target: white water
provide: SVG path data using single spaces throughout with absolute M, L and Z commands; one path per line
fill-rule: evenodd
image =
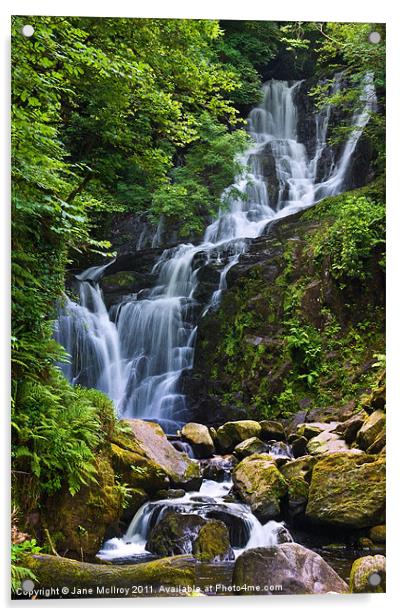
M 232 486 L 232 481 L 227 481 L 219 483 L 211 480 L 204 480 L 199 492 L 190 492 L 181 498 L 147 502 L 136 513 L 125 535 L 121 538 L 116 538 L 106 541 L 97 556 L 105 560 L 122 559 L 146 553 L 146 543 L 153 526 L 164 517 L 167 511 L 179 511 L 183 513 L 195 513 L 209 519 L 214 519 L 213 511 L 229 514 L 232 520 L 237 519 L 247 538 L 244 545 L 232 545 L 236 557 L 244 550 L 255 547 L 269 547 L 278 544 L 278 532 L 284 532 L 284 524 L 272 520 L 263 525 L 258 520 L 251 512 L 249 506 L 245 504 L 224 501 Z M 199 501 L 200 497 L 207 497 L 203 503 Z
M 229 204 L 207 228 L 202 245 L 183 244 L 163 252 L 153 269 L 158 277 L 155 286 L 139 297 L 135 295 L 118 306 L 113 321 L 108 315 L 98 283 L 110 264 L 90 268 L 77 277 L 80 283 L 80 303 L 67 300 L 56 327 L 56 337 L 71 355 L 71 364 L 61 366 L 70 381 L 101 389 L 112 398 L 121 416 L 157 419 L 169 432 L 173 431 L 186 420 L 186 401 L 180 390 L 180 378 L 183 370 L 192 368 L 196 335 L 195 302 L 193 298 L 198 284 L 197 271 L 193 266 L 196 253 L 203 253 L 205 263 L 211 261 L 222 264 L 219 284 L 203 314 L 218 303 L 226 287 L 226 274 L 239 260 L 250 240 L 262 234 L 270 222 L 308 207 L 323 197 L 339 193 L 343 188 L 350 161 L 360 135 L 375 106 L 375 92 L 372 80 L 368 75 L 364 88 L 361 109 L 353 116 L 352 123 L 356 128 L 345 142 L 338 161 L 333 164 L 329 176 L 317 183 L 317 167 L 327 141 L 327 131 L 331 110 L 326 108 L 316 115 L 316 146 L 314 156 L 309 160 L 305 146 L 297 140 L 298 111 L 293 100 L 301 83 L 271 81 L 264 85 L 262 103 L 250 112 L 247 128 L 254 143 L 241 159 L 250 171 L 236 181 L 235 187 L 246 197 L 229 199 Z M 266 179 L 262 174 L 263 157 L 267 147 L 273 157 L 278 183 L 278 200 L 270 203 Z

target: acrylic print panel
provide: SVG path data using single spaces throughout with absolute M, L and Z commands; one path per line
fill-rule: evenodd
M 384 24 L 17 16 L 12 21 L 13 368 L 12 445 L 12 596 L 16 599 L 213 595 L 363 593 L 385 591 L 384 129 L 385 113 Z

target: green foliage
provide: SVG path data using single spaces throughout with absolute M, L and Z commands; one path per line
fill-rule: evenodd
M 320 235 L 314 247 L 314 256 L 320 260 L 328 260 L 331 275 L 339 281 L 356 278 L 362 280 L 370 276 L 369 259 L 374 252 L 379 248 L 383 261 L 385 242 L 385 205 L 371 200 L 363 196 L 357 196 L 347 195 L 341 202 L 333 213 L 336 217 L 335 221 L 327 227 L 326 232 Z
M 114 410 L 111 402 L 99 391 L 70 386 L 58 370 L 54 367 L 45 383 L 25 379 L 19 386 L 15 396 L 16 402 L 15 409 L 12 415 L 12 424 L 14 435 L 12 451 L 13 465 L 15 469 L 32 475 L 38 481 L 40 493 L 52 493 L 66 484 L 71 494 L 75 494 L 81 487 L 94 479 L 95 468 L 93 463 L 95 451 L 100 448 L 107 436 L 114 428 Z
M 20 590 L 23 581 L 27 579 L 37 581 L 36 577 L 30 569 L 20 564 L 24 556 L 31 554 L 35 554 L 40 552 L 41 548 L 36 545 L 36 539 L 26 540 L 21 543 L 11 545 L 11 589 L 14 594 L 19 588 Z

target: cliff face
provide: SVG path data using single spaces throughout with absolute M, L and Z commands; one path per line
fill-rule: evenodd
M 251 242 L 249 249 L 228 274 L 228 289 L 219 308 L 205 316 L 199 323 L 194 369 L 183 377 L 184 388 L 195 416 L 204 423 L 217 424 L 228 419 L 275 417 L 290 417 L 313 409 L 336 408 L 355 403 L 361 395 L 375 383 L 379 369 L 377 359 L 384 351 L 384 274 L 379 245 L 373 245 L 366 250 L 360 247 L 362 273 L 351 272 L 341 280 L 334 275 L 334 265 L 328 256 L 319 256 L 318 246 L 324 242 L 336 218 L 338 207 L 347 212 L 348 203 L 363 196 L 372 199 L 378 198 L 377 187 L 370 186 L 363 189 L 325 200 L 307 211 L 275 222 L 264 235 Z M 345 229 L 344 241 L 347 248 L 348 233 Z

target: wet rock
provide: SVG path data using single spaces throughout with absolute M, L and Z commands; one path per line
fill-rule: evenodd
M 168 511 L 152 530 L 149 536 L 146 546 L 146 550 L 161 556 L 170 556 L 180 554 L 192 554 L 193 543 L 198 536 L 200 530 L 207 520 L 196 514 L 185 514 L 180 512 Z
M 238 557 L 233 574 L 233 584 L 240 587 L 245 586 L 259 586 L 261 589 L 257 594 L 321 594 L 330 592 L 341 593 L 346 593 L 348 589 L 347 585 L 331 567 L 316 553 L 296 543 L 285 543 L 271 548 L 258 548 L 247 550 Z M 247 590 L 241 590 L 241 594 L 256 594 L 256 590 L 248 593 Z
M 386 525 L 384 524 L 382 525 L 378 525 L 371 528 L 369 532 L 369 536 L 371 540 L 375 543 L 385 544 L 386 540 Z
M 374 411 L 364 423 L 360 429 L 356 437 L 356 440 L 358 444 L 362 449 L 367 450 L 374 442 L 378 436 L 383 430 L 385 426 L 385 412 L 378 410 Z
M 214 444 L 207 426 L 197 423 L 188 423 L 181 429 L 181 434 L 184 439 L 190 443 L 197 457 L 202 458 L 206 458 L 212 456 L 215 450 Z
M 129 486 L 143 489 L 149 494 L 153 494 L 159 490 L 169 485 L 169 480 L 167 475 L 160 465 L 146 457 L 120 447 L 114 443 L 111 443 L 112 464 L 116 471 Z
M 168 477 L 174 487 L 184 488 L 188 490 L 195 490 L 199 488 L 201 481 L 199 466 L 196 462 L 191 460 L 187 455 L 176 450 L 168 440 L 163 430 L 158 424 L 137 419 L 125 420 L 125 424 L 129 426 L 132 434 L 126 436 L 125 442 L 138 451 L 147 458 L 157 464 Z
M 386 560 L 384 556 L 380 555 L 376 555 L 372 556 L 366 556 L 355 560 L 352 566 L 350 577 L 350 592 L 355 593 L 382 593 L 386 592 Z
M 233 468 L 238 462 L 235 456 L 229 454 L 222 456 L 215 456 L 206 460 L 201 460 L 200 463 L 201 471 L 203 479 L 207 479 L 220 482 L 228 478 Z
M 287 490 L 287 481 L 279 471 L 276 466 L 271 456 L 267 454 L 254 454 L 246 458 L 236 466 L 233 473 L 234 491 L 241 500 L 250 505 L 252 511 L 262 523 L 266 523 L 268 520 L 277 518 L 280 514 L 281 508 L 281 502 Z
M 309 440 L 317 436 L 323 431 L 325 430 L 325 427 L 322 427 L 316 424 L 302 424 L 297 427 L 297 434 Z
M 315 523 L 342 526 L 346 528 L 364 528 L 382 523 L 385 518 L 385 456 L 370 456 L 363 453 L 342 452 L 324 456 L 316 462 L 313 469 L 306 513 L 307 518 Z
M 239 459 L 243 459 L 253 454 L 258 453 L 264 453 L 267 449 L 267 445 L 257 437 L 252 437 L 240 443 L 235 447 L 234 452 Z
M 251 420 L 238 421 L 228 422 L 218 428 L 217 433 L 217 439 L 220 449 L 225 452 L 229 452 L 233 451 L 234 447 L 246 439 L 260 435 L 261 431 L 261 427 L 258 422 Z
M 149 496 L 143 489 L 137 488 L 131 488 L 126 498 L 126 503 L 122 512 L 121 519 L 124 523 L 129 524 L 138 510 L 143 504 L 149 500 Z
M 364 422 L 369 418 L 366 412 L 362 411 L 339 425 L 334 431 L 341 436 L 347 444 L 352 444 L 355 440 L 358 432 L 362 426 Z
M 308 442 L 307 446 L 307 450 L 309 454 L 314 455 L 332 453 L 340 451 L 349 451 L 350 449 L 344 440 L 340 439 L 338 435 L 331 432 L 324 431 L 317 436 L 313 438 Z
M 227 527 L 222 521 L 216 520 L 209 520 L 200 530 L 198 536 L 194 542 L 193 549 L 193 553 L 196 558 L 204 562 L 219 562 L 223 561 L 234 560 L 235 556 L 229 540 L 229 533 Z
M 175 499 L 184 497 L 186 493 L 184 489 L 163 489 L 158 491 L 155 495 L 154 499 L 156 500 Z
M 307 446 L 308 440 L 307 438 L 303 436 L 299 436 L 294 440 L 293 441 L 291 445 L 293 454 L 295 458 L 297 458 L 301 456 L 304 456 L 307 452 Z
M 272 440 L 281 441 L 286 440 L 286 435 L 285 430 L 283 426 L 280 422 L 269 420 L 264 420 L 260 422 L 261 427 L 261 431 L 260 438 L 267 440 Z

